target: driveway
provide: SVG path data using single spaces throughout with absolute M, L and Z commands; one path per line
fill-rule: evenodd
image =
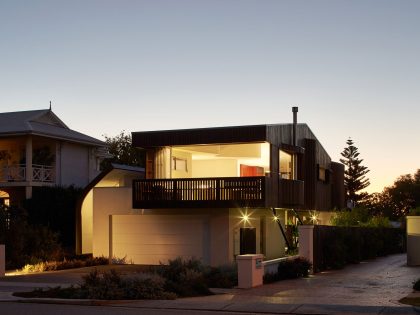
M 355 265 L 350 265 L 341 270 L 329 271 L 316 274 L 308 278 L 282 281 L 247 290 L 236 290 L 232 292 L 237 299 L 246 300 L 256 298 L 279 303 L 287 303 L 294 304 L 298 303 L 311 304 L 369 305 L 386 306 L 395 305 L 398 300 L 412 292 L 412 282 L 420 278 L 420 267 L 407 267 L 406 262 L 406 254 L 399 254 L 380 258 Z

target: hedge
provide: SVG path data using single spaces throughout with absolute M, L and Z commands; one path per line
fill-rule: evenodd
M 405 252 L 405 233 L 404 229 L 390 228 L 348 227 L 333 226 L 314 226 L 314 272 L 331 269 L 339 269 L 350 263 L 358 263 L 364 260 L 386 255 Z

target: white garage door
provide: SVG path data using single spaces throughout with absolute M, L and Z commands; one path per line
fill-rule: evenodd
M 209 263 L 209 257 L 208 253 L 209 247 L 207 219 L 201 216 L 169 215 L 113 215 L 111 220 L 110 243 L 110 252 L 115 257 L 121 258 L 126 257 L 127 261 L 131 261 L 136 264 L 153 264 L 166 263 L 168 259 L 173 259 L 179 256 L 186 258 L 194 257 L 203 260 L 204 263 Z

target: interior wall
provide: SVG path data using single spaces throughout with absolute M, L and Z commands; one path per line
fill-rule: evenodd
M 192 177 L 196 178 L 207 177 L 235 177 L 239 176 L 237 160 L 233 159 L 215 159 L 213 160 L 192 160 Z
M 172 147 L 171 166 L 171 178 L 191 178 L 192 176 L 192 172 L 194 167 L 192 161 L 192 154 L 184 151 L 177 150 L 173 148 Z M 178 170 L 174 170 L 173 167 L 173 158 L 177 158 L 181 159 L 186 160 L 187 164 L 187 171 Z

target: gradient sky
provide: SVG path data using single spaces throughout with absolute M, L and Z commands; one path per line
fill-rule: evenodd
M 49 100 L 53 101 L 53 111 L 71 128 L 101 139 L 103 135 L 114 136 L 122 130 L 133 131 L 292 122 L 291 106 L 299 106 L 298 121 L 307 123 L 334 160 L 338 160 L 348 137 L 352 137 L 366 165 L 371 171 L 369 192 L 380 191 L 402 174 L 414 173 L 420 164 L 420 1 L 414 0 L 354 0 L 340 1 L 224 0 L 74 1 L 32 1 L 0 0 L 0 112 L 48 108 Z

